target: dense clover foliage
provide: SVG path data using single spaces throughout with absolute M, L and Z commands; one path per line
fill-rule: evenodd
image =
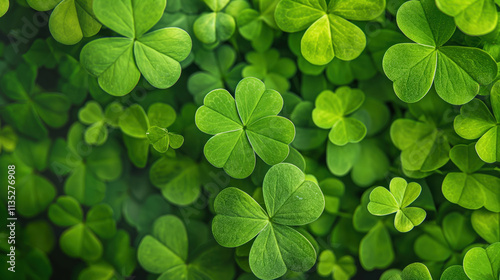
M 13 234 L 7 226 L 0 227 L 0 279 L 33 280 L 65 279 L 70 280 L 237 280 L 276 279 L 313 280 L 326 279 L 433 280 L 500 280 L 500 27 L 500 0 L 21 0 L 0 0 L 0 144 L 1 220 L 16 216 L 15 244 L 9 243 Z M 15 272 L 10 269 L 11 246 L 15 246 Z M 15 213 L 6 212 L 15 199 Z M 15 175 L 7 174 L 15 164 Z

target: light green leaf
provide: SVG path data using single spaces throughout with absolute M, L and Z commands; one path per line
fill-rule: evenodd
M 161 153 L 165 153 L 168 149 L 170 144 L 170 139 L 168 130 L 166 129 L 155 126 L 153 126 L 149 128 L 149 129 L 146 133 L 147 136 L 149 140 L 153 146 L 157 151 Z
M 475 145 L 473 144 L 466 145 L 460 144 L 462 145 L 457 145 L 453 147 L 450 151 L 450 158 L 455 165 L 464 173 L 473 173 L 479 170 L 484 164 L 479 157 L 476 152 Z
M 498 242 L 492 244 L 485 249 L 479 247 L 475 247 L 469 250 L 466 254 L 463 261 L 464 270 L 468 277 L 472 280 L 494 280 L 498 279 L 500 271 L 500 243 Z
M 441 276 L 440 280 L 469 280 L 469 279 L 465 273 L 463 267 L 460 265 L 452 265 L 445 270 Z
M 429 270 L 424 264 L 420 263 L 412 263 L 404 268 L 401 275 L 402 279 L 407 280 L 413 279 L 426 280 L 432 280 L 432 277 L 429 271 Z
M 376 268 L 382 269 L 387 267 L 393 262 L 394 258 L 394 252 L 391 239 L 388 231 L 382 222 L 378 222 L 374 227 L 372 227 L 368 233 L 361 241 L 359 249 L 360 262 L 363 268 L 370 271 Z
M 110 238 L 114 236 L 116 232 L 116 225 L 113 219 L 113 210 L 109 205 L 105 204 L 100 204 L 94 206 L 88 211 L 85 224 L 95 233 L 99 236 L 103 238 Z
M 97 260 L 101 257 L 103 249 L 100 241 L 90 229 L 81 223 L 74 226 L 62 233 L 59 243 L 61 248 L 64 253 L 71 257 L 76 257 L 81 258 L 86 261 L 93 261 Z
M 206 44 L 213 44 L 221 41 L 225 41 L 229 39 L 233 34 L 235 30 L 236 26 L 235 21 L 233 17 L 225 13 L 221 12 L 213 12 L 211 13 L 206 13 L 201 15 L 194 23 L 193 29 L 196 36 L 200 41 Z
M 171 126 L 175 122 L 176 118 L 176 113 L 174 109 L 170 105 L 163 103 L 156 103 L 149 106 L 147 115 L 151 126 L 156 126 L 162 128 L 167 128 Z
M 455 119 L 454 124 L 455 130 L 457 134 L 466 139 L 476 139 L 482 136 L 489 130 L 494 127 L 496 122 L 494 117 L 491 113 L 488 108 L 484 103 L 484 102 L 478 99 L 474 99 L 460 108 L 460 114 Z
M 500 227 L 498 226 L 500 223 L 500 213 L 496 213 L 488 211 L 484 209 L 480 209 L 472 213 L 471 220 L 472 226 L 478 235 L 491 244 L 496 242 L 500 242 Z
M 141 139 L 147 137 L 146 134 L 150 126 L 149 121 L 143 108 L 139 104 L 134 104 L 125 110 L 121 116 L 119 120 L 119 125 L 122 131 L 126 134 L 132 137 Z
M 497 24 L 498 15 L 496 6 L 493 0 L 483 0 L 477 1 L 467 0 L 463 1 L 451 0 L 437 0 L 436 3 L 440 10 L 450 16 L 454 17 L 456 25 L 465 33 L 469 35 L 476 36 L 484 35 L 493 31 Z
M 51 221 L 55 224 L 59 226 L 64 227 L 73 226 L 83 221 L 83 213 L 81 208 L 77 201 L 73 198 L 68 196 L 61 196 L 49 207 L 48 214 Z

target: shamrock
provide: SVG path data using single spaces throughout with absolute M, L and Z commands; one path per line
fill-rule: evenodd
M 308 240 L 291 226 L 301 226 L 312 222 L 320 216 L 325 206 L 324 198 L 320 188 L 316 183 L 305 179 L 305 174 L 296 166 L 286 163 L 281 163 L 270 168 L 264 179 L 262 191 L 266 211 L 250 196 L 239 189 L 232 187 L 227 188 L 220 192 L 214 203 L 216 215 L 213 220 L 212 229 L 215 238 L 219 244 L 225 247 L 239 247 L 256 237 L 251 248 L 249 258 L 250 268 L 257 277 L 264 279 L 274 279 L 280 277 L 286 273 L 287 269 L 300 272 L 307 271 L 314 265 L 316 258 L 316 251 Z
M 494 0 L 465 1 L 445 0 L 436 0 L 437 7 L 444 13 L 453 17 L 457 26 L 465 33 L 472 36 L 478 36 L 487 34 L 494 30 L 497 25 L 498 16 L 496 4 Z
M 356 274 L 356 265 L 353 257 L 347 255 L 337 259 L 334 253 L 330 250 L 326 250 L 321 253 L 319 257 L 318 268 L 318 274 L 324 277 L 332 275 L 332 279 L 337 280 L 348 280 Z
M 106 26 L 125 37 L 102 38 L 88 43 L 82 50 L 80 56 L 81 64 L 92 74 L 98 77 L 99 85 L 107 92 L 112 95 L 121 96 L 128 94 L 137 84 L 142 74 L 149 83 L 155 87 L 164 89 L 173 86 L 179 78 L 181 73 L 181 66 L 179 62 L 185 59 L 190 54 L 192 43 L 190 37 L 184 30 L 177 28 L 165 28 L 146 33 L 150 29 L 160 20 L 166 5 L 166 0 L 119 0 L 120 5 L 106 0 L 95 0 L 93 5 L 95 14 L 98 20 Z
M 101 204 L 93 206 L 87 213 L 85 221 L 83 219 L 83 213 L 80 205 L 74 198 L 67 196 L 60 196 L 55 203 L 50 206 L 48 212 L 49 219 L 55 224 L 61 227 L 71 227 L 62 233 L 59 242 L 62 251 L 69 256 L 80 258 L 86 261 L 93 261 L 98 260 L 101 256 L 103 251 L 103 247 L 101 242 L 96 235 L 105 239 L 113 237 L 116 232 L 116 224 L 113 218 L 113 211 L 107 204 Z
M 27 3 L 34 9 L 40 11 L 48 11 L 54 9 L 51 14 L 49 22 L 49 28 L 52 35 L 58 42 L 68 45 L 72 45 L 81 41 L 83 37 L 91 37 L 97 34 L 101 28 L 101 25 L 94 14 L 93 9 L 93 0 L 27 0 Z
M 500 275 L 500 263 L 499 259 L 500 251 L 500 242 L 497 242 L 490 245 L 485 249 L 480 247 L 475 247 L 469 250 L 466 254 L 463 261 L 463 266 L 464 270 L 468 277 L 472 280 L 495 280 L 499 279 Z
M 426 216 L 426 212 L 422 208 L 414 207 L 407 207 L 418 198 L 422 189 L 420 185 L 414 182 L 408 183 L 402 178 L 397 177 L 392 179 L 390 183 L 390 193 L 385 187 L 376 187 L 370 194 L 370 201 L 367 206 L 369 212 L 374 215 L 379 216 L 383 216 L 396 213 L 394 225 L 397 230 L 401 232 L 407 232 L 413 229 L 413 227 L 421 224 L 424 220 Z
M 212 12 L 204 13 L 194 21 L 193 29 L 196 36 L 203 44 L 215 44 L 229 39 L 233 35 L 236 26 L 234 18 L 230 15 L 222 11 L 231 0 L 203 0 Z
M 324 65 L 328 63 L 335 57 L 344 60 L 352 60 L 359 56 L 366 46 L 366 40 L 365 35 L 361 29 L 347 20 L 365 21 L 377 18 L 385 10 L 385 0 L 380 0 L 364 1 L 358 0 L 336 1 L 329 1 L 328 7 L 325 0 L 282 0 L 276 7 L 275 17 L 277 24 L 283 31 L 290 32 L 296 32 L 307 29 L 301 41 L 301 48 L 302 54 L 306 60 L 313 64 L 320 65 Z
M 332 143 L 336 145 L 343 146 L 349 143 L 356 143 L 362 140 L 366 134 L 366 126 L 360 121 L 354 118 L 346 117 L 350 114 L 357 110 L 363 103 L 365 98 L 363 92 L 358 89 L 352 89 L 348 87 L 339 87 L 335 93 L 328 90 L 323 91 L 316 99 L 315 108 L 312 113 L 314 123 L 319 127 L 325 129 L 330 129 L 329 138 Z
M 451 172 L 447 174 L 442 184 L 442 190 L 443 194 L 450 202 L 458 204 L 463 207 L 469 209 L 478 209 L 484 206 L 488 210 L 496 212 L 500 212 L 500 178 L 491 175 L 476 173 L 484 164 L 477 155 L 474 144 L 468 145 L 457 145 L 452 148 L 450 152 L 450 157 L 453 163 L 459 168 L 461 172 Z
M 493 111 L 493 115 L 483 101 L 476 99 L 461 107 L 460 114 L 455 118 L 454 127 L 458 135 L 468 140 L 479 139 L 475 145 L 476 151 L 479 156 L 484 162 L 491 163 L 500 161 L 500 144 L 498 138 L 500 134 L 500 82 L 497 82 L 493 87 L 490 95 L 491 105 Z
M 451 104 L 458 105 L 464 104 L 472 100 L 478 93 L 481 85 L 487 85 L 492 82 L 497 75 L 497 65 L 494 59 L 486 52 L 476 48 L 456 46 L 443 46 L 452 36 L 456 28 L 452 18 L 445 15 L 437 9 L 433 0 L 422 0 L 420 1 L 410 1 L 403 4 L 397 14 L 397 23 L 402 32 L 416 43 L 409 43 L 397 44 L 388 49 L 383 60 L 383 69 L 388 78 L 394 82 L 394 91 L 400 99 L 408 103 L 417 102 L 427 94 L 433 84 L 437 93 L 442 99 Z
M 214 135 L 205 145 L 204 154 L 210 163 L 219 168 L 223 168 L 231 176 L 235 178 L 246 178 L 252 173 L 255 167 L 255 152 L 267 164 L 272 165 L 282 162 L 289 154 L 289 144 L 294 140 L 295 130 L 293 123 L 285 118 L 276 116 L 281 110 L 283 106 L 283 99 L 277 91 L 266 89 L 264 83 L 255 78 L 245 78 L 238 83 L 234 99 L 225 89 L 214 90 L 207 95 L 204 100 L 204 105 L 197 110 L 195 118 L 197 127 L 203 132 Z
M 102 109 L 99 103 L 94 101 L 90 101 L 80 110 L 78 115 L 79 119 L 83 124 L 90 125 L 86 130 L 84 137 L 86 142 L 90 145 L 101 145 L 105 143 L 107 139 L 108 135 L 108 126 L 114 128 L 118 127 L 118 119 L 123 111 L 123 107 L 118 103 L 114 102 L 106 107 L 105 113 L 103 113 Z
M 209 247 L 191 259 L 188 259 L 188 245 L 191 246 L 194 242 L 188 239 L 188 233 L 182 221 L 174 215 L 166 215 L 158 218 L 154 223 L 151 234 L 144 237 L 139 244 L 137 256 L 139 264 L 148 272 L 156 274 L 161 274 L 158 279 L 195 280 L 201 279 L 206 280 L 229 280 L 234 279 L 234 268 L 230 263 L 232 259 L 232 252 L 219 246 L 213 246 Z M 192 253 L 194 248 L 190 248 Z

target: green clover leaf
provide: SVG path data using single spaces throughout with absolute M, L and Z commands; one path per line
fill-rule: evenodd
M 407 207 L 418 198 L 422 189 L 420 185 L 414 182 L 407 183 L 403 178 L 396 177 L 392 179 L 390 183 L 390 191 L 383 187 L 376 187 L 370 194 L 370 201 L 367 207 L 370 213 L 377 216 L 383 216 L 396 213 L 394 225 L 397 230 L 401 232 L 407 232 L 413 229 L 413 227 L 421 224 L 424 220 L 426 216 L 426 212 L 422 208 L 414 207 Z
M 447 174 L 442 184 L 442 188 L 443 194 L 450 202 L 455 203 L 467 209 L 478 209 L 484 206 L 488 210 L 496 212 L 500 212 L 500 178 L 491 175 L 476 173 L 484 164 L 478 156 L 474 144 L 468 145 L 457 145 L 452 148 L 450 152 L 450 157 L 453 163 L 459 168 L 461 172 L 451 172 Z
M 238 30 L 242 37 L 250 41 L 255 50 L 260 51 L 265 51 L 272 45 L 274 37 L 273 34 L 274 29 L 278 29 L 274 16 L 276 7 L 280 0 L 263 0 L 258 2 L 258 10 L 249 8 L 242 10 L 236 17 L 237 20 Z
M 361 107 L 365 99 L 364 94 L 360 89 L 352 89 L 348 87 L 339 87 L 335 93 L 328 90 L 324 91 L 317 96 L 315 104 L 315 108 L 312 113 L 314 123 L 319 127 L 325 129 L 330 129 L 329 138 L 332 143 L 339 146 L 343 146 L 349 143 L 358 143 L 366 136 L 366 126 L 359 120 L 347 116 L 351 114 Z
M 481 85 L 487 85 L 493 81 L 497 74 L 497 66 L 494 60 L 488 53 L 476 48 L 453 46 L 443 46 L 451 37 L 456 29 L 452 19 L 437 9 L 433 0 L 422 0 L 420 1 L 410 1 L 403 4 L 397 14 L 397 22 L 399 27 L 407 37 L 416 43 L 409 43 L 397 44 L 388 49 L 383 60 L 383 69 L 388 78 L 394 82 L 394 90 L 398 97 L 405 102 L 412 103 L 419 101 L 427 94 L 433 84 L 438 95 L 447 102 L 454 105 L 460 105 L 469 102 L 478 94 Z M 476 61 L 472 64 L 467 61 Z
M 9 9 L 9 0 L 1 0 L 0 3 L 0 17 L 1 17 L 6 14 L 6 13 Z
M 369 55 L 363 53 L 355 59 L 351 61 L 345 61 L 335 58 L 327 65 L 326 70 L 326 75 L 328 79 L 332 84 L 337 85 L 347 85 L 351 83 L 355 80 L 368 80 L 375 76 L 377 72 L 377 70 Z
M 102 89 L 112 95 L 121 96 L 128 94 L 137 84 L 142 74 L 147 81 L 156 88 L 164 89 L 173 86 L 179 78 L 181 73 L 180 61 L 184 60 L 190 54 L 192 43 L 190 37 L 184 30 L 177 28 L 165 28 L 146 33 L 150 29 L 160 20 L 166 5 L 166 0 L 146 0 L 140 1 L 136 0 L 130 1 L 120 0 L 121 6 L 106 0 L 95 0 L 93 5 L 95 14 L 98 20 L 114 31 L 126 37 L 101 38 L 88 43 L 81 51 L 80 58 L 82 65 L 92 74 L 98 77 L 98 82 Z
M 54 9 L 51 14 L 49 22 L 49 28 L 54 39 L 63 44 L 68 45 L 73 45 L 81 41 L 83 37 L 91 37 L 97 34 L 101 28 L 101 23 L 97 20 L 93 10 L 93 0 L 27 0 L 27 3 L 34 9 L 40 11 L 48 11 Z
M 139 264 L 148 272 L 156 274 L 161 274 L 158 279 L 201 280 L 231 280 L 234 276 L 234 267 L 228 264 L 232 258 L 232 252 L 219 246 L 210 248 L 200 253 L 194 258 L 188 262 L 188 233 L 182 221 L 174 215 L 166 215 L 158 218 L 155 222 L 152 229 L 152 233 L 145 236 L 139 244 L 137 256 Z
M 330 250 L 325 250 L 320 254 L 318 264 L 318 274 L 324 277 L 332 275 L 332 279 L 337 280 L 348 280 L 356 274 L 356 265 L 353 257 L 347 255 L 337 259 L 334 253 Z
M 359 257 L 361 265 L 364 269 L 369 271 L 377 268 L 382 269 L 387 267 L 394 261 L 395 255 L 391 238 L 388 230 L 381 221 L 376 222 L 376 224 L 370 228 L 368 233 L 364 236 L 359 245 Z
M 223 168 L 231 176 L 235 178 L 246 178 L 252 173 L 255 167 L 255 153 L 267 164 L 272 165 L 282 162 L 289 154 L 289 144 L 294 140 L 295 130 L 293 123 L 285 118 L 276 116 L 281 110 L 283 106 L 283 99 L 277 91 L 266 89 L 264 83 L 255 78 L 245 78 L 236 86 L 235 99 L 226 90 L 220 89 L 211 92 L 204 98 L 204 105 L 197 110 L 195 118 L 197 127 L 204 133 L 214 135 L 206 144 L 204 150 L 205 156 L 210 163 L 219 168 Z
M 482 160 L 488 163 L 493 163 L 500 160 L 500 147 L 499 140 L 497 139 L 500 134 L 500 83 L 498 82 L 493 86 L 490 97 L 493 113 L 493 114 L 481 100 L 475 99 L 463 106 L 460 111 L 460 115 L 455 118 L 454 125 L 456 133 L 463 138 L 470 140 L 479 139 L 476 144 L 475 148 L 477 153 Z
M 384 11 L 385 5 L 385 0 L 359 1 L 354 0 L 342 1 L 330 1 L 328 5 L 325 0 L 314 0 L 310 1 L 300 0 L 284 0 L 279 2 L 276 8 L 275 17 L 278 26 L 283 30 L 287 32 L 296 32 L 307 29 L 301 41 L 301 46 L 302 54 L 306 60 L 315 65 L 324 65 L 328 63 L 335 57 L 344 60 L 352 60 L 359 56 L 364 49 L 366 44 L 366 37 L 362 30 L 348 20 L 365 21 L 375 19 Z
M 449 267 L 442 273 L 440 280 L 469 280 L 469 279 L 464 271 L 463 266 L 461 265 L 453 265 Z
M 500 242 L 500 227 L 497 225 L 500 225 L 500 213 L 495 213 L 484 209 L 480 209 L 473 212 L 471 218 L 472 226 L 476 233 L 489 243 L 491 244 L 496 242 Z
M 304 225 L 310 223 L 317 219 L 323 211 L 325 203 L 321 190 L 317 184 L 311 181 L 305 180 L 305 174 L 294 165 L 283 163 L 271 167 L 264 180 L 262 192 L 267 212 L 262 208 L 254 199 L 244 192 L 234 187 L 227 188 L 220 192 L 214 203 L 216 215 L 213 221 L 212 228 L 214 236 L 218 243 L 225 247 L 238 247 L 248 242 L 256 237 L 249 254 L 250 268 L 257 277 L 265 279 L 272 279 L 280 277 L 286 273 L 287 269 L 300 272 L 309 270 L 314 264 L 316 259 L 316 252 L 310 242 L 301 234 L 290 226 Z
M 415 279 L 424 280 L 431 280 L 433 279 L 429 270 L 425 264 L 419 263 L 412 263 L 404 268 L 402 272 L 396 269 L 392 269 L 387 271 L 381 276 L 380 280 L 411 280 Z
M 468 0 L 464 1 L 448 0 L 436 0 L 437 7 L 444 13 L 450 16 L 454 17 L 456 25 L 466 34 L 474 36 L 479 36 L 487 34 L 494 30 L 497 25 L 498 16 L 497 12 L 497 8 L 494 0 L 488 0 L 472 1 Z
M 67 196 L 60 196 L 49 208 L 48 213 L 50 220 L 55 224 L 61 227 L 70 227 L 63 232 L 59 240 L 60 246 L 64 253 L 72 257 L 77 257 L 87 261 L 94 261 L 100 258 L 103 252 L 103 247 L 101 242 L 97 236 L 105 239 L 113 237 L 116 232 L 116 225 L 113 219 L 113 210 L 107 204 L 101 204 L 93 206 L 87 213 L 86 220 L 83 220 L 83 212 L 79 203 L 74 198 Z
M 299 98 L 299 102 L 294 108 L 290 115 L 290 120 L 294 123 L 296 130 L 296 134 L 294 139 L 292 143 L 292 146 L 302 151 L 312 150 L 319 147 L 323 145 L 328 136 L 328 132 L 322 129 L 317 128 L 312 119 L 312 113 L 314 109 L 314 104 L 309 101 L 302 101 L 301 102 Z M 285 102 L 285 109 L 287 106 L 287 101 L 286 96 L 284 96 Z M 292 95 L 294 99 L 297 96 Z
M 114 128 L 118 127 L 117 121 L 123 111 L 122 105 L 116 102 L 112 103 L 106 107 L 105 113 L 99 103 L 92 101 L 88 101 L 85 106 L 80 110 L 78 115 L 79 119 L 83 124 L 90 125 L 86 130 L 84 137 L 87 144 L 99 146 L 106 142 L 108 135 L 108 126 Z
M 196 36 L 203 44 L 217 44 L 230 38 L 233 34 L 236 28 L 235 19 L 230 15 L 222 11 L 231 0 L 203 0 L 212 12 L 204 13 L 195 20 L 193 27 L 193 29 Z
M 1 121 L 0 124 L 0 152 L 1 154 L 2 150 L 8 152 L 13 152 L 16 147 L 18 141 L 18 137 L 12 127 L 8 126 L 1 127 Z
M 497 242 L 490 245 L 485 249 L 479 247 L 475 247 L 469 250 L 466 254 L 464 258 L 463 263 L 464 270 L 468 277 L 472 280 L 497 280 L 500 275 L 500 242 Z

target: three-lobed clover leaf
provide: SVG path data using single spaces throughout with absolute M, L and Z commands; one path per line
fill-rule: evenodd
M 464 270 L 468 277 L 472 280 L 495 280 L 499 279 L 500 275 L 500 242 L 497 242 L 490 245 L 485 249 L 480 247 L 475 247 L 469 250 L 465 255 L 463 261 L 463 266 Z
M 121 96 L 128 94 L 137 85 L 142 74 L 150 84 L 157 88 L 165 89 L 174 85 L 180 77 L 181 69 L 180 61 L 184 60 L 190 53 L 192 44 L 190 36 L 184 30 L 177 28 L 163 28 L 147 33 L 161 18 L 166 5 L 166 0 L 119 0 L 119 4 L 105 0 L 94 0 L 93 8 L 97 19 L 106 26 L 125 37 L 115 37 L 98 39 L 87 44 L 81 51 L 80 58 L 82 65 L 92 74 L 98 77 L 98 82 L 102 89 L 112 95 Z
M 114 128 L 118 128 L 118 120 L 123 111 L 122 105 L 116 102 L 109 104 L 106 108 L 105 112 L 103 112 L 102 108 L 98 102 L 94 101 L 90 101 L 78 112 L 78 118 L 83 124 L 90 125 L 85 132 L 84 138 L 86 142 L 91 145 L 101 145 L 105 143 L 108 137 L 108 126 Z
M 256 162 L 255 153 L 267 164 L 272 165 L 282 162 L 289 154 L 289 144 L 293 141 L 295 134 L 295 128 L 291 121 L 283 117 L 277 116 L 283 106 L 283 99 L 277 91 L 266 89 L 264 83 L 255 78 L 245 78 L 237 85 L 234 98 L 224 89 L 213 90 L 204 98 L 204 105 L 197 110 L 195 118 L 197 127 L 204 133 L 214 135 L 206 144 L 204 150 L 205 156 L 210 163 L 219 168 L 223 168 L 231 176 L 235 178 L 246 178 L 253 172 Z
M 200 253 L 195 257 L 188 256 L 188 246 L 193 245 L 190 239 L 188 245 L 188 233 L 182 221 L 174 215 L 166 215 L 158 218 L 154 223 L 151 234 L 146 235 L 141 241 L 138 248 L 137 256 L 139 264 L 148 272 L 156 274 L 161 274 L 157 279 L 200 280 L 231 280 L 234 276 L 234 267 L 230 264 L 232 257 L 232 252 L 224 248 L 212 246 Z
M 479 139 L 476 144 L 476 152 L 483 161 L 488 163 L 492 163 L 500 161 L 500 143 L 498 139 L 500 134 L 500 82 L 496 82 L 491 91 L 490 97 L 493 114 L 491 112 L 483 101 L 475 99 L 462 107 L 459 115 L 455 118 L 454 127 L 457 134 L 463 138 L 470 140 Z
M 316 251 L 307 238 L 291 227 L 294 226 L 302 226 L 312 222 L 320 216 L 325 206 L 324 198 L 320 188 L 316 183 L 305 179 L 305 175 L 298 167 L 285 163 L 272 166 L 264 178 L 262 193 L 266 210 L 261 207 L 251 196 L 237 188 L 230 187 L 221 191 L 214 202 L 215 216 L 212 225 L 212 230 L 215 238 L 219 244 L 225 247 L 237 247 L 245 244 L 255 238 L 249 254 L 249 261 L 252 272 L 261 279 L 274 279 L 280 277 L 286 273 L 288 269 L 299 272 L 307 271 L 314 265 L 316 258 Z
M 38 11 L 48 11 L 54 9 L 51 14 L 49 21 L 49 28 L 54 39 L 63 44 L 72 45 L 81 41 L 83 37 L 91 37 L 97 34 L 101 28 L 101 23 L 97 20 L 93 10 L 93 0 L 27 0 L 27 3 L 34 9 Z
M 79 203 L 74 198 L 67 196 L 61 196 L 49 207 L 48 214 L 50 220 L 55 224 L 61 227 L 70 227 L 62 233 L 59 241 L 62 251 L 70 257 L 81 258 L 86 261 L 94 261 L 99 259 L 103 252 L 103 247 L 101 242 L 97 236 L 105 239 L 113 237 L 116 232 L 116 224 L 113 218 L 113 210 L 107 204 L 101 204 L 93 206 L 87 213 L 85 221 L 83 218 L 83 212 Z
M 407 232 L 413 229 L 413 227 L 421 224 L 424 220 L 426 216 L 426 212 L 422 208 L 414 207 L 407 207 L 419 197 L 422 188 L 418 183 L 412 182 L 408 183 L 402 178 L 397 177 L 392 179 L 390 183 L 390 191 L 383 187 L 376 187 L 370 194 L 370 201 L 367 206 L 368 211 L 372 214 L 378 216 L 383 216 L 396 213 L 394 225 L 397 230 L 401 232 Z
M 356 143 L 361 141 L 366 135 L 366 127 L 360 120 L 348 116 L 360 108 L 364 101 L 365 97 L 363 92 L 358 89 L 352 89 L 348 87 L 339 87 L 334 94 L 332 91 L 326 90 L 319 94 L 315 103 L 315 108 L 312 113 L 314 123 L 319 127 L 325 129 L 330 129 L 329 138 L 332 143 L 339 146 L 343 146 L 349 143 Z
M 275 17 L 278 26 L 283 30 L 287 32 L 296 32 L 307 29 L 301 41 L 301 49 L 303 57 L 313 64 L 320 65 L 324 65 L 328 63 L 335 57 L 344 60 L 352 60 L 359 56 L 366 46 L 366 37 L 362 30 L 348 20 L 363 21 L 371 20 L 377 18 L 385 9 L 385 0 L 377 0 L 361 1 L 357 0 L 335 1 L 329 1 L 329 5 L 325 0 L 283 0 L 276 6 Z
M 383 69 L 388 78 L 394 82 L 394 91 L 400 99 L 408 103 L 417 102 L 425 96 L 434 84 L 437 94 L 446 102 L 456 105 L 464 104 L 470 101 L 478 94 L 481 85 L 487 85 L 493 81 L 497 75 L 497 65 L 494 59 L 486 52 L 477 48 L 454 46 L 443 46 L 452 36 L 456 28 L 452 18 L 442 13 L 435 5 L 434 0 L 423 0 L 419 1 L 408 1 L 402 5 L 397 14 L 397 23 L 402 32 L 415 43 L 407 43 L 397 44 L 388 49 L 383 60 Z
M 453 0 L 436 0 L 437 7 L 444 13 L 454 18 L 456 24 L 460 30 L 469 35 L 474 36 L 479 36 L 487 34 L 494 30 L 497 25 L 498 17 L 497 8 L 494 0 L 480 0 L 476 1 L 472 0 L 461 1 Z
M 452 148 L 450 152 L 450 157 L 453 163 L 459 168 L 461 172 L 451 172 L 447 174 L 442 184 L 442 192 L 446 199 L 463 207 L 469 209 L 478 209 L 484 206 L 488 210 L 496 212 L 500 212 L 500 178 L 496 176 L 486 174 L 476 173 L 485 163 L 478 157 L 474 143 L 467 145 L 457 145 Z
M 215 44 L 229 39 L 233 34 L 236 28 L 235 19 L 230 15 L 224 12 L 223 11 L 231 0 L 203 0 L 212 12 L 204 13 L 194 21 L 193 29 L 196 36 L 203 44 Z
M 324 277 L 332 275 L 332 279 L 337 280 L 348 280 L 356 274 L 356 265 L 353 257 L 348 255 L 342 257 L 337 259 L 334 253 L 330 250 L 326 250 L 321 253 L 319 257 L 317 270 L 319 275 Z

